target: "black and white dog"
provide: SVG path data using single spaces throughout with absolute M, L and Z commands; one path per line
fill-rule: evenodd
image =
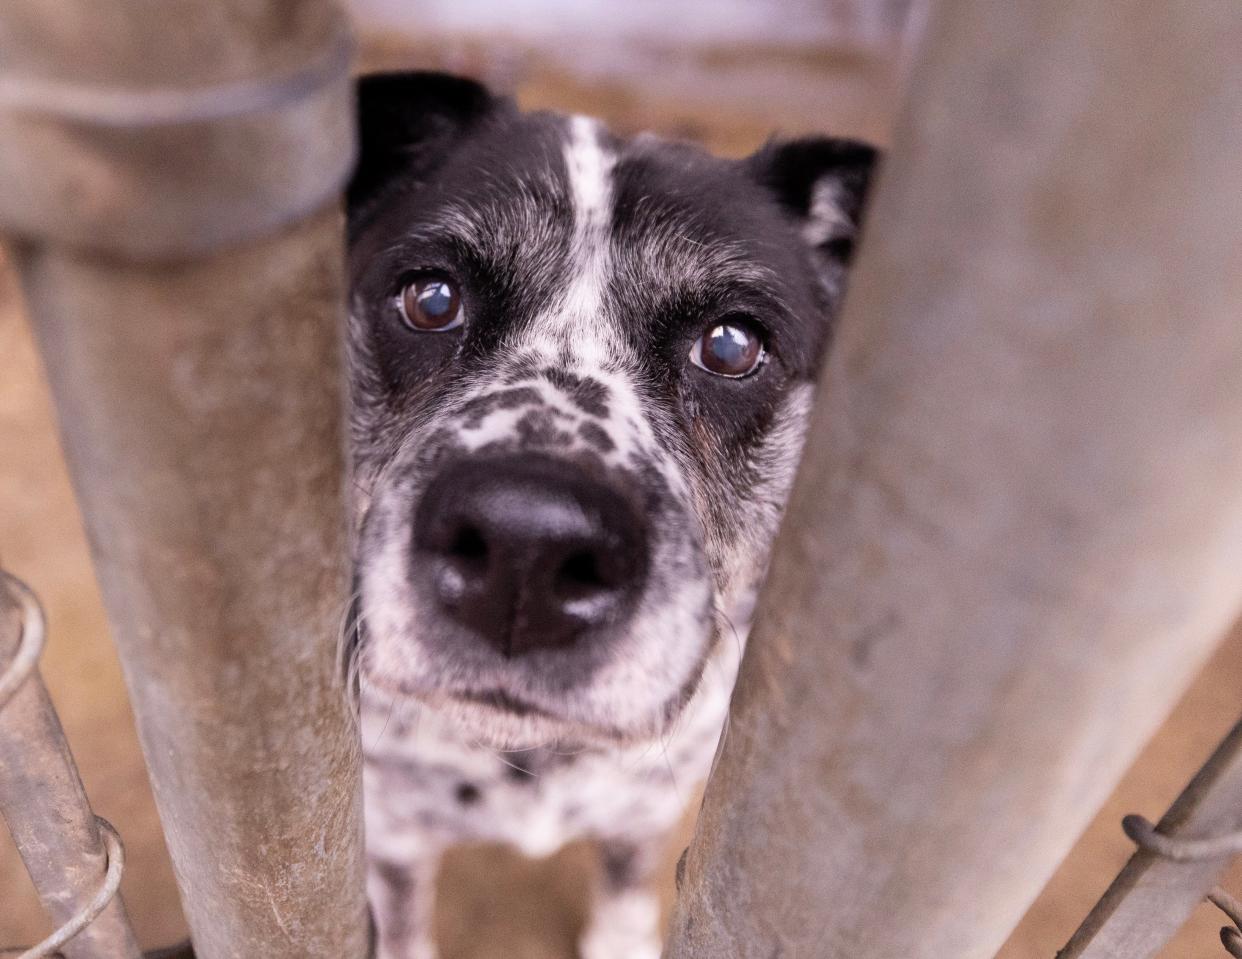
M 797 464 L 817 369 L 831 330 L 875 152 L 860 143 L 823 138 L 771 144 L 744 161 L 729 161 L 647 135 L 624 142 L 589 118 L 524 113 L 471 82 L 432 73 L 367 77 L 360 86 L 361 161 L 349 195 L 351 286 L 350 356 L 358 628 L 353 660 L 361 691 L 371 895 L 384 959 L 430 957 L 431 896 L 438 856 L 448 845 L 471 840 L 503 840 L 537 857 L 581 836 L 598 840 L 604 860 L 594 916 L 580 948 L 585 959 L 655 959 L 660 952 L 658 907 L 646 884 L 692 789 L 707 775 L 721 731 L 749 612 Z

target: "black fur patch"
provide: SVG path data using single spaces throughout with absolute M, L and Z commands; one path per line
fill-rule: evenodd
M 463 425 L 470 427 L 478 427 L 487 415 L 498 410 L 513 409 L 542 402 L 537 390 L 530 387 L 517 387 L 487 393 L 469 400 L 460 410 L 464 414 Z
M 543 370 L 543 375 L 547 380 L 567 394 L 577 407 L 589 415 L 599 418 L 606 418 L 608 414 L 608 388 L 601 382 L 593 378 L 576 375 L 562 368 L 548 367 Z
M 590 445 L 602 453 L 608 453 L 615 449 L 615 444 L 610 435 L 605 429 L 597 424 L 589 422 L 582 422 L 578 428 L 578 435 Z

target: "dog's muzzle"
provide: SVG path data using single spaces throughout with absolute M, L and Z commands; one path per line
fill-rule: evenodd
M 605 637 L 629 619 L 643 591 L 649 564 L 649 539 L 643 516 L 620 492 L 572 462 L 537 453 L 519 453 L 496 456 L 471 456 L 449 464 L 433 477 L 417 504 L 413 527 L 412 580 L 431 608 L 508 658 L 539 650 L 566 649 Z

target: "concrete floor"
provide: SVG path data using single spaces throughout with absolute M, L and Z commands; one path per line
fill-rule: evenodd
M 118 665 L 111 646 L 78 515 L 61 458 L 45 384 L 22 316 L 15 283 L 0 261 L 0 558 L 43 596 L 52 630 L 43 669 L 97 811 L 117 826 L 127 842 L 128 866 L 123 890 L 141 940 L 152 947 L 183 937 L 185 928 L 138 747 Z M 1117 825 L 1124 812 L 1137 811 L 1157 818 L 1242 710 L 1242 630 L 1233 632 L 1156 739 L 1150 745 L 1001 953 L 1003 959 L 1050 959 L 1129 855 L 1130 846 Z M 586 850 L 576 847 L 549 863 L 529 863 L 497 850 L 467 851 L 448 862 L 437 923 L 446 959 L 569 959 L 584 913 L 582 891 L 590 860 Z M 729 153 L 742 152 L 761 140 L 770 125 L 765 117 L 725 110 L 689 113 L 636 101 L 622 90 L 583 87 L 550 70 L 527 73 L 521 91 L 523 103 L 595 110 L 609 115 L 623 130 L 651 124 L 664 131 L 696 136 Z M 48 928 L 7 836 L 0 835 L 0 944 L 34 941 Z M 1217 914 L 1205 906 L 1164 955 L 1178 959 L 1207 959 L 1220 955 Z M 839 104 L 845 129 L 881 136 L 885 91 L 862 87 Z M 372 46 L 371 65 L 406 62 L 408 53 Z M 671 857 L 663 888 L 666 902 L 671 895 Z M 1242 865 L 1230 877 L 1235 888 L 1242 889 Z

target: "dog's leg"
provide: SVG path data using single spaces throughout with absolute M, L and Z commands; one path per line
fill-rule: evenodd
M 439 861 L 439 854 L 422 856 L 415 861 L 398 864 L 373 858 L 368 865 L 368 894 L 377 930 L 377 959 L 435 959 L 436 952 L 433 940 L 434 887 Z
M 659 959 L 662 949 L 659 900 L 652 887 L 652 879 L 661 863 L 666 846 L 666 835 L 660 833 L 650 838 L 602 841 L 600 845 L 601 871 L 590 923 L 581 942 L 582 959 Z

